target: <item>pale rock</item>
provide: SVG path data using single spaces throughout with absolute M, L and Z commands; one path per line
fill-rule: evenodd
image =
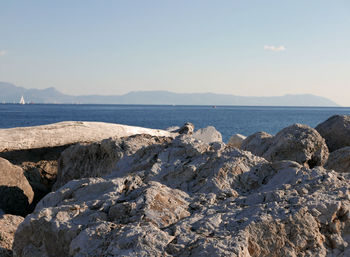
M 282 130 L 273 137 L 271 144 L 266 151 L 262 156 L 268 160 L 272 161 L 281 160 L 292 160 L 311 168 L 316 166 L 320 166 L 324 165 L 327 160 L 329 153 L 327 146 L 324 139 L 321 136 L 316 130 L 306 125 L 298 124 L 294 124 Z
M 330 152 L 332 152 L 336 150 L 346 146 L 350 146 L 350 116 L 346 115 L 334 115 L 325 121 L 316 126 L 316 129 L 325 140 Z
M 246 137 L 240 134 L 236 134 L 231 136 L 228 143 L 226 144 L 232 147 L 235 147 L 239 149 L 241 148 L 242 143 L 246 138 Z
M 194 130 L 194 124 L 193 124 L 189 122 L 185 123 L 182 127 L 175 131 L 173 131 L 179 134 L 182 134 L 189 135 L 193 134 Z
M 341 174 L 319 167 L 310 169 L 296 162 L 288 161 L 268 162 L 264 159 L 247 152 L 223 145 L 212 146 L 188 136 L 180 136 L 170 142 L 157 145 L 150 145 L 120 159 L 112 172 L 103 178 L 88 178 L 70 181 L 58 190 L 49 194 L 39 202 L 34 212 L 27 216 L 16 232 L 13 250 L 15 256 L 46 256 L 50 257 L 67 256 L 232 256 L 238 257 L 279 256 L 345 256 L 349 253 L 350 207 L 349 192 L 350 174 L 346 173 Z
M 152 129 L 100 122 L 70 122 L 68 121 L 47 125 L 7 129 L 0 129 L 0 157 L 7 159 L 12 163 L 19 166 L 23 169 L 28 180 L 35 194 L 34 203 L 38 202 L 41 198 L 51 191 L 56 179 L 58 167 L 58 160 L 61 153 L 70 146 L 79 143 L 83 144 L 90 143 L 99 142 L 104 139 L 111 138 L 115 139 L 140 134 L 146 134 L 152 136 L 164 136 L 173 138 L 179 133 L 173 133 L 163 130 Z M 83 167 L 78 170 L 81 171 Z
M 254 134 L 249 136 L 245 139 L 243 141 L 240 148 L 242 150 L 249 151 L 254 154 L 258 156 L 262 156 L 267 150 L 271 144 L 273 136 L 272 135 L 265 132 L 258 132 Z
M 209 127 L 199 129 L 193 133 L 193 137 L 198 140 L 200 140 L 205 143 L 220 142 L 222 142 L 222 136 L 220 132 L 215 129 L 215 127 L 211 126 L 207 126 Z
M 87 144 L 77 144 L 70 147 L 63 151 L 58 161 L 58 166 L 57 179 L 52 190 L 56 190 L 69 181 L 75 179 L 91 177 L 101 177 L 110 173 L 116 165 L 118 161 L 126 155 L 129 155 L 134 153 L 140 149 L 151 145 L 162 144 L 166 142 L 169 142 L 173 139 L 169 137 L 159 137 L 146 134 L 141 134 L 120 138 L 113 138 L 102 140 L 103 141 Z
M 339 172 L 350 172 L 350 147 L 344 147 L 330 153 L 327 161 L 325 165 L 325 168 Z
M 146 128 L 109 123 L 99 122 L 66 121 L 53 124 L 31 127 L 22 127 L 6 129 L 0 129 L 0 152 L 9 151 L 31 149 L 69 145 L 77 143 L 92 142 L 100 141 L 107 138 L 114 137 L 124 137 L 139 134 L 148 134 L 154 136 L 168 136 L 166 137 L 176 136 L 176 133 L 172 133 L 164 130 Z
M 26 215 L 29 210 L 29 206 L 32 202 L 34 197 L 33 191 L 29 183 L 24 175 L 23 171 L 20 167 L 13 165 L 8 161 L 0 157 L 0 208 L 6 213 L 18 215 Z
M 8 257 L 12 256 L 12 247 L 14 239 L 14 236 L 18 226 L 25 219 L 23 218 L 24 217 L 7 214 L 5 215 L 0 215 L 0 256 L 3 257 Z

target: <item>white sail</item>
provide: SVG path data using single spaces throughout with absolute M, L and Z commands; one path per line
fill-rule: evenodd
M 20 104 L 25 104 L 25 101 L 23 95 L 20 100 Z

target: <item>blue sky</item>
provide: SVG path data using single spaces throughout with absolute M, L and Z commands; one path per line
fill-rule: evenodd
M 310 93 L 327 97 L 343 105 L 349 106 L 350 98 L 350 1 L 345 0 L 271 1 L 213 1 L 201 0 L 117 1 L 62 0 L 58 1 L 4 1 L 0 2 L 0 80 L 29 88 L 44 88 L 52 86 L 65 93 L 74 94 L 118 94 L 140 90 L 167 90 L 177 92 L 209 92 L 259 96 Z

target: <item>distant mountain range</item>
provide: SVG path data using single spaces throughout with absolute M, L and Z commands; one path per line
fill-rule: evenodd
M 339 106 L 338 104 L 326 98 L 310 94 L 277 96 L 265 97 L 252 97 L 223 94 L 205 93 L 176 93 L 165 91 L 142 91 L 132 92 L 122 95 L 85 95 L 75 96 L 63 94 L 52 87 L 44 89 L 27 89 L 22 87 L 18 87 L 10 83 L 0 82 L 0 103 L 18 103 L 22 95 L 26 102 L 39 103 L 74 104 L 142 104 L 169 105 L 234 105 L 257 106 Z

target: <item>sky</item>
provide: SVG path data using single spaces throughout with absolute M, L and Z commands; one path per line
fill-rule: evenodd
M 131 91 L 162 90 L 183 93 L 206 92 L 251 96 L 275 96 L 287 94 L 313 94 L 326 97 L 344 106 L 350 106 L 350 0 L 286 0 L 282 1 L 258 0 L 147 0 L 73 0 L 48 1 L 32 0 L 0 0 L 0 81 L 12 83 L 27 88 L 42 88 L 53 87 L 66 94 L 123 94 Z

